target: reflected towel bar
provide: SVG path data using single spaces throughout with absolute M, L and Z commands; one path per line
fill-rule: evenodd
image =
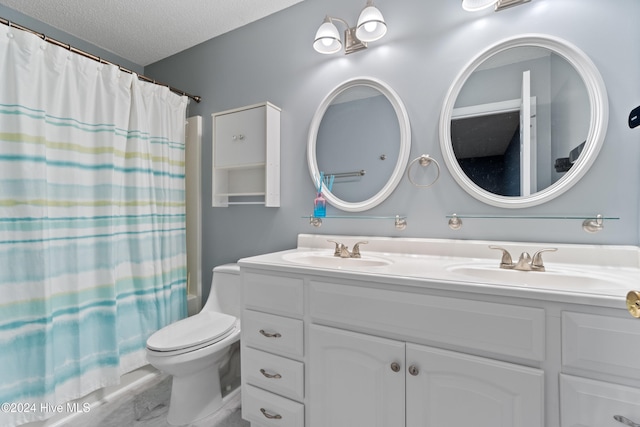
M 325 176 L 333 176 L 336 178 L 341 178 L 354 177 L 363 176 L 367 173 L 366 172 L 365 170 L 361 170 L 352 172 L 336 173 L 326 173 Z

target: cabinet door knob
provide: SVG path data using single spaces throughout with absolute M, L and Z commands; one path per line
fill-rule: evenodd
M 417 376 L 419 374 L 419 370 L 415 365 L 411 365 L 408 369 L 409 373 L 413 376 Z
M 260 408 L 260 410 L 265 417 L 269 419 L 282 419 L 282 416 L 278 414 L 271 414 L 264 408 Z
M 392 371 L 395 372 L 399 372 L 400 370 L 400 365 L 396 362 L 392 362 L 390 366 Z
M 629 312 L 632 316 L 636 318 L 640 318 L 640 292 L 636 291 L 629 291 L 626 298 L 626 302 L 627 308 Z
M 276 332 L 277 333 L 269 333 L 262 329 L 258 331 L 260 332 L 259 333 L 268 338 L 280 338 L 281 336 L 281 334 Z
M 270 374 L 264 369 L 260 369 L 260 373 L 265 377 L 271 379 L 280 379 L 282 378 L 280 374 Z
M 613 418 L 617 421 L 621 423 L 630 427 L 640 427 L 640 424 L 634 422 L 630 420 L 623 416 L 619 415 L 615 415 Z

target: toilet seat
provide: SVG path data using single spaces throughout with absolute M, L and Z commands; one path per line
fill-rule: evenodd
M 236 317 L 217 312 L 201 312 L 191 317 L 190 317 L 171 324 L 152 334 L 147 341 L 147 349 L 154 352 L 161 357 L 163 355 L 170 356 L 197 350 L 220 341 L 232 334 L 237 327 L 239 321 Z

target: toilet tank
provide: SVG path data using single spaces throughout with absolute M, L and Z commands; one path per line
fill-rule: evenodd
M 206 311 L 210 310 L 232 315 L 239 318 L 240 314 L 241 285 L 240 280 L 240 269 L 238 264 L 226 264 L 218 266 L 213 269 L 211 288 L 207 301 L 202 311 Z

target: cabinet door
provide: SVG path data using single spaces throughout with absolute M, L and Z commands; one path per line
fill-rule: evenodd
M 357 426 L 378 427 L 405 426 L 405 382 L 404 365 L 405 343 L 316 325 L 310 325 L 310 393 L 309 406 L 311 427 L 352 427 Z
M 265 106 L 258 107 L 232 113 L 219 115 L 214 117 L 214 168 L 220 168 L 237 167 L 245 165 L 265 163 L 266 125 L 266 118 Z
M 411 344 L 407 344 L 407 427 L 544 427 L 543 371 L 484 358 Z

